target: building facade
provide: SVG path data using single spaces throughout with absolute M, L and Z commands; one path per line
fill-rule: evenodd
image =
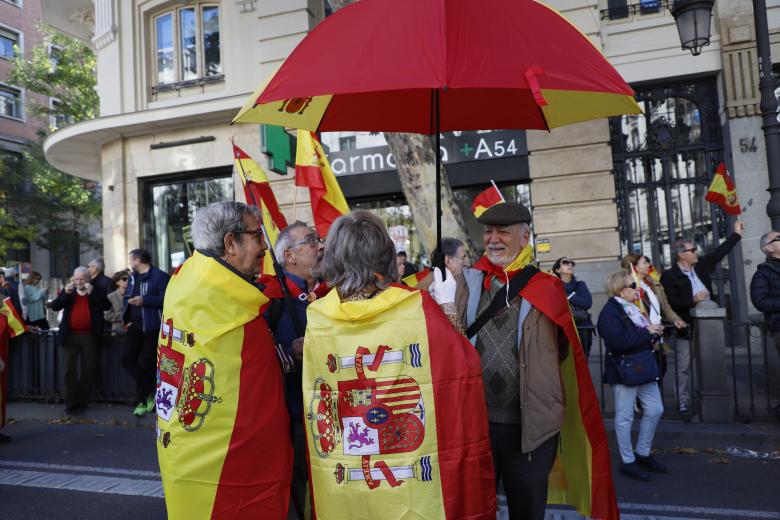
M 550 0 L 546 1 L 581 29 L 635 89 L 645 115 L 594 121 L 546 132 L 464 132 L 444 135 L 447 168 L 459 203 L 466 209 L 471 198 L 494 178 L 508 196 L 532 205 L 539 260 L 548 266 L 561 255 L 578 260 L 577 274 L 598 294 L 604 277 L 628 251 L 642 251 L 660 268 L 671 265 L 670 243 L 682 236 L 710 248 L 728 233 L 730 223 L 702 198 L 717 164 L 725 160 L 736 180 L 748 230 L 742 245 L 718 277 L 720 300 L 740 316 L 749 311 L 743 287 L 762 258 L 757 239 L 770 226 L 766 213 L 768 177 L 758 104 L 755 34 L 751 0 L 718 0 L 713 13 L 711 42 L 698 57 L 682 50 L 673 18 L 660 0 Z M 186 230 L 196 208 L 214 200 L 243 196 L 232 170 L 231 139 L 257 159 L 267 169 L 276 195 L 288 219 L 310 220 L 307 190 L 293 187 L 291 137 L 275 129 L 228 124 L 253 90 L 279 65 L 305 34 L 327 15 L 325 0 L 172 1 L 168 0 L 43 0 L 46 23 L 92 42 L 97 52 L 101 118 L 67 127 L 51 135 L 45 145 L 48 160 L 61 170 L 102 182 L 105 255 L 109 271 L 125 266 L 127 250 L 141 246 L 151 249 L 159 266 L 173 268 L 186 248 Z M 322 135 L 350 205 L 371 208 L 384 216 L 399 247 L 408 248 L 414 257 L 425 253 L 415 244 L 414 227 L 381 135 L 339 133 Z M 780 0 L 768 0 L 772 48 L 780 47 Z M 478 234 L 478 226 L 468 220 L 469 233 Z

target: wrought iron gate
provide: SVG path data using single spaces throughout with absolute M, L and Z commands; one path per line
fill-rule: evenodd
M 646 255 L 659 270 L 667 268 L 672 264 L 671 244 L 681 238 L 692 240 L 706 252 L 711 251 L 727 233 L 727 223 L 723 215 L 703 199 L 717 164 L 723 160 L 723 139 L 718 113 L 718 92 L 715 78 L 703 78 L 674 83 L 636 88 L 636 98 L 646 113 L 640 115 L 611 118 L 610 125 L 618 210 L 621 253 L 638 252 Z M 713 280 L 720 304 L 726 307 L 729 290 L 728 270 L 719 268 Z

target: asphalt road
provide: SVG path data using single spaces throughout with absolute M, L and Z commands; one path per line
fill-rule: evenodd
M 140 519 L 149 520 L 164 519 L 166 515 L 159 482 L 153 431 L 150 425 L 64 424 L 48 421 L 24 420 L 7 425 L 3 432 L 13 437 L 13 443 L 0 445 L 0 520 L 41 519 Z M 618 497 L 624 519 L 655 518 L 747 518 L 780 519 L 780 495 L 777 491 L 780 474 L 780 460 L 759 460 L 726 456 L 716 450 L 726 449 L 722 437 L 708 434 L 680 436 L 660 432 L 657 437 L 658 455 L 669 467 L 668 475 L 655 476 L 650 483 L 633 482 L 615 474 Z M 548 518 L 580 518 L 559 508 L 548 512 Z M 769 438 L 769 446 L 780 438 L 780 425 L 768 425 L 779 434 Z M 767 446 L 766 436 L 761 445 Z

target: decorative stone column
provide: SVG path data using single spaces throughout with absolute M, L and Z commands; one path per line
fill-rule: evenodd
M 695 391 L 699 404 L 701 421 L 708 423 L 733 423 L 734 415 L 733 396 L 728 383 L 727 374 L 725 336 L 725 327 L 726 309 L 719 307 L 714 301 L 706 300 L 697 305 L 691 312 L 694 327 L 695 377 Z

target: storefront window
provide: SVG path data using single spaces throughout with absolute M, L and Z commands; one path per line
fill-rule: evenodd
M 233 200 L 233 181 L 231 176 L 224 176 L 151 184 L 147 185 L 145 217 L 145 244 L 152 254 L 155 265 L 168 272 L 179 265 L 190 254 L 188 232 L 196 210 L 214 202 L 225 200 Z
M 423 246 L 416 229 L 411 211 L 403 196 L 399 195 L 381 200 L 362 202 L 350 202 L 351 209 L 365 209 L 377 215 L 386 225 L 390 234 L 396 245 L 396 250 L 406 252 L 410 262 L 420 265 L 430 265 L 430 260 Z M 484 252 L 482 238 L 482 227 L 476 220 L 471 210 L 473 200 L 486 186 L 481 185 L 473 187 L 459 188 L 454 190 L 455 200 L 464 217 L 466 226 L 466 234 L 474 245 L 476 258 Z M 530 208 L 530 184 L 525 183 L 509 185 L 498 186 L 507 201 L 518 202 L 523 204 Z

